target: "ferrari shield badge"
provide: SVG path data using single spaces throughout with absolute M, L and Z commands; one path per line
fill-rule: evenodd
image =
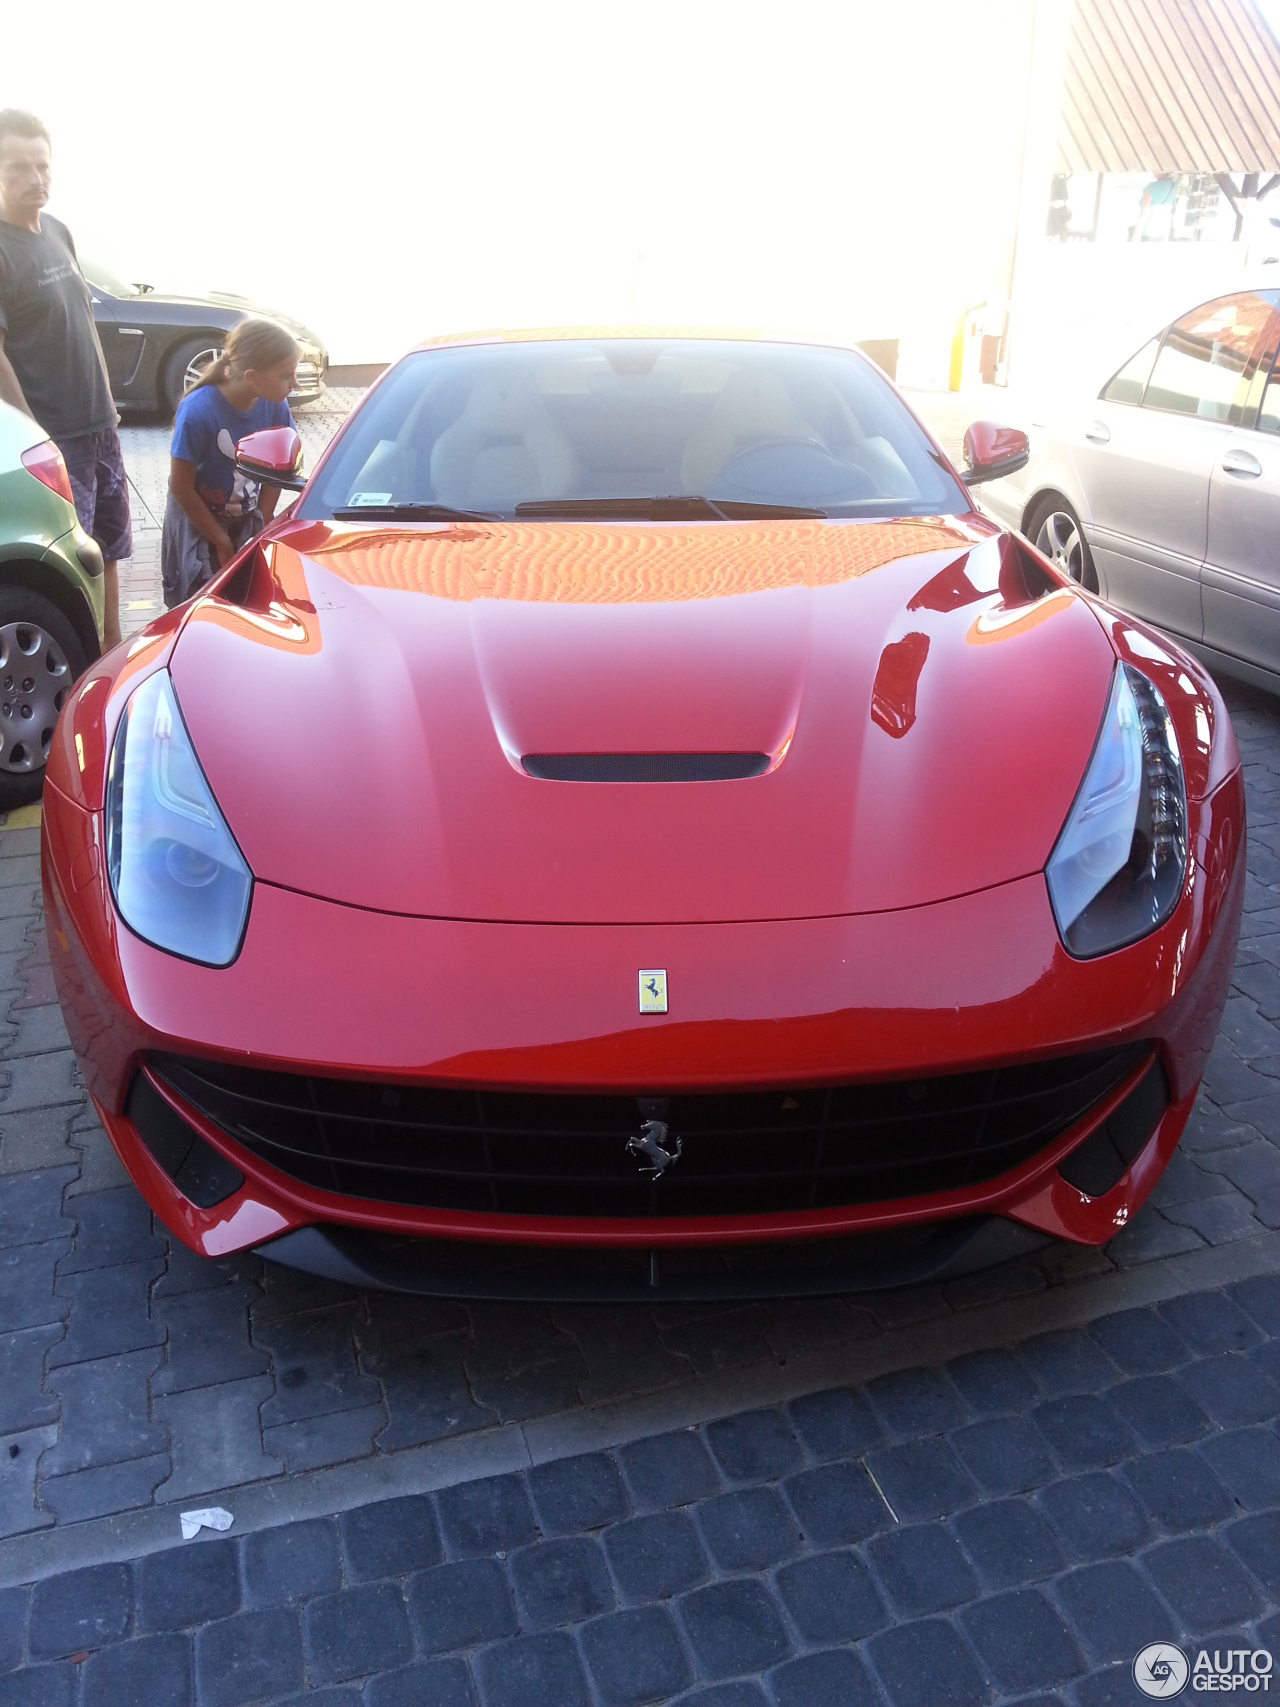
M 639 975 L 639 1010 L 641 1014 L 654 1013 L 663 1014 L 667 1013 L 667 974 L 665 970 L 640 970 Z

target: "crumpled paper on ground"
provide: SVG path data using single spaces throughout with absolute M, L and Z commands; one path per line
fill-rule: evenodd
M 192 1539 L 203 1526 L 218 1531 L 227 1531 L 232 1525 L 234 1520 L 231 1513 L 219 1506 L 180 1513 L 182 1535 L 184 1540 Z

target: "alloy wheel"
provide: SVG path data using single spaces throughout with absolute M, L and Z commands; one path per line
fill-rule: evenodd
M 1034 544 L 1061 571 L 1078 583 L 1084 583 L 1084 545 L 1079 526 L 1075 519 L 1068 511 L 1056 510 L 1047 515 L 1038 530 Z
M 212 346 L 196 353 L 187 364 L 183 376 L 183 391 L 184 395 L 195 387 L 202 378 L 207 368 L 224 353 L 220 346 Z
M 16 773 L 31 773 L 44 768 L 58 714 L 73 685 L 73 675 L 63 651 L 46 631 L 37 624 L 19 621 L 0 625 L 0 770 Z

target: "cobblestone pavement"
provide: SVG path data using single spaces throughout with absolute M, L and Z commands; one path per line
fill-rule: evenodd
M 1056 1248 L 984 1275 L 875 1297 L 782 1304 L 605 1308 L 460 1305 L 353 1292 L 242 1258 L 205 1265 L 164 1234 L 126 1180 L 79 1084 L 54 997 L 39 908 L 37 830 L 0 828 L 0 1362 L 0 1578 L 0 1703 L 258 1702 L 310 1689 L 317 1703 L 660 1701 L 706 1685 L 701 1705 L 1015 1700 L 1137 1701 L 1124 1666 L 1147 1640 L 1280 1644 L 1272 1619 L 1280 1592 L 1280 1013 L 1280 701 L 1227 686 L 1246 763 L 1250 835 L 1246 917 L 1231 999 L 1192 1125 L 1150 1204 L 1104 1252 Z M 178 1545 L 178 1511 L 217 1502 L 235 1514 L 233 1536 Z
M 967 1707 L 999 1701 L 1102 1703 L 1141 1700 L 1129 1674 L 1133 1656 L 1150 1642 L 1179 1639 L 1191 1649 L 1280 1648 L 1280 1457 L 1274 1424 L 1280 1368 L 1280 1280 L 1271 1275 L 1100 1318 L 1088 1331 L 1065 1332 L 832 1391 L 514 1473 L 118 1562 L 103 1562 L 0 1593 L 0 1658 L 15 1669 L 0 1685 L 0 1700 L 102 1706 L 309 1700 L 330 1707 L 543 1707 L 683 1701 L 707 1707 Z

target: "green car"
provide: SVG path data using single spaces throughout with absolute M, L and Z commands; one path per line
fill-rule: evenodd
M 46 760 L 58 714 L 77 677 L 100 654 L 103 616 L 103 559 L 97 543 L 80 527 L 62 455 L 36 422 L 22 412 L 0 402 L 0 812 L 36 799 L 41 792 Z

